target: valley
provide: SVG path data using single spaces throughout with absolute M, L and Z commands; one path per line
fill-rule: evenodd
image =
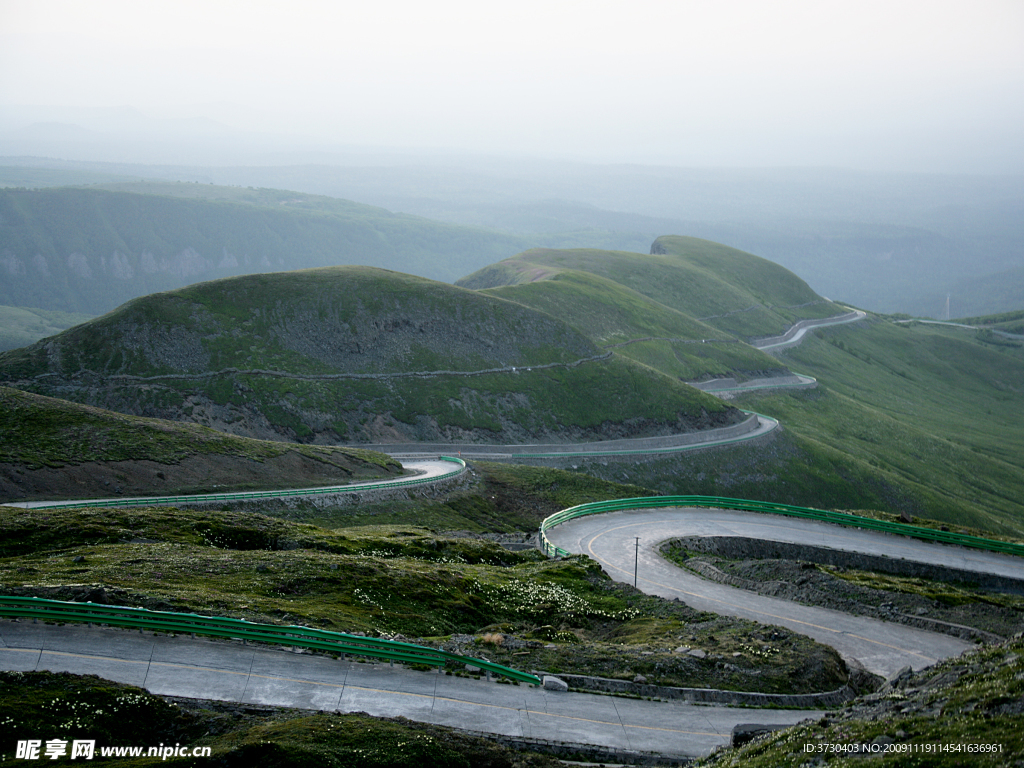
M 1024 59 L 1021 3 L 602 2 L 598 3 L 148 3 L 3 0 L 0 20 L 0 763 L 185 768 L 570 768 L 583 765 L 702 768 L 1024 768 Z
M 653 551 L 675 528 L 644 537 L 643 576 L 633 590 L 618 542 L 614 563 L 602 549 L 554 561 L 529 546 L 541 519 L 580 502 L 681 493 L 751 499 L 843 510 L 1016 542 L 1024 535 L 1018 406 L 1024 387 L 1015 315 L 974 319 L 974 329 L 901 322 L 825 300 L 789 271 L 759 257 L 696 238 L 660 237 L 646 254 L 585 249 L 524 251 L 450 285 L 373 267 L 331 267 L 224 278 L 136 298 L 109 313 L 0 356 L 4 437 L 0 459 L 0 491 L 9 503 L 69 500 L 60 508 L 3 507 L 0 576 L 6 594 L 107 603 L 355 632 L 444 648 L 571 680 L 574 688 L 653 692 L 721 690 L 720 697 L 866 695 L 908 663 L 916 669 L 1019 630 L 1018 603 L 1004 599 L 1001 617 L 969 640 L 861 616 L 823 619 L 802 606 L 759 608 L 751 591 L 701 603 L 707 580 L 664 591 L 674 567 Z M 417 458 L 441 453 L 468 460 L 467 471 L 373 495 L 374 484 L 416 481 Z M 685 746 L 660 751 L 688 760 L 728 741 L 729 724 L 670 738 Z M 594 733 L 582 746 L 607 759 L 615 745 Z M 243 741 L 265 726 L 235 718 Z M 777 724 L 797 723 L 805 713 L 778 710 Z M 903 586 L 874 580 L 879 595 L 897 595 Z M 115 499 L 118 506 L 74 506 L 88 498 Z M 846 640 L 857 635 L 874 638 L 872 648 Z M 11 629 L 6 644 L 32 642 Z M 833 628 L 807 637 L 807 623 Z M 525 732 L 487 726 L 519 739 Z M 992 600 L 983 588 L 970 600 Z

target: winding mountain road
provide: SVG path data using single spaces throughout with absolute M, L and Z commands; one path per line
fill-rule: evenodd
M 655 702 L 592 694 L 552 692 L 541 688 L 497 683 L 390 667 L 387 663 L 361 663 L 224 641 L 137 633 L 126 630 L 0 621 L 0 669 L 90 674 L 145 688 L 153 694 L 330 711 L 363 712 L 382 717 L 403 716 L 413 720 L 517 738 L 598 746 L 606 750 L 644 751 L 683 757 L 701 756 L 728 742 L 734 725 L 753 720 L 787 726 L 822 713 L 810 710 L 764 710 L 752 715 L 749 710 L 674 702 Z
M 779 625 L 836 648 L 846 659 L 855 659 L 871 671 L 889 678 L 906 665 L 918 669 L 962 652 L 973 645 L 960 639 L 903 625 L 773 598 L 707 580 L 673 564 L 657 554 L 658 545 L 667 539 L 685 536 L 732 536 L 815 545 L 1021 578 L 1024 564 L 1019 558 L 817 522 L 765 514 L 702 508 L 684 508 L 614 512 L 579 518 L 547 530 L 547 538 L 558 547 L 595 558 L 613 579 L 632 584 L 636 567 L 638 588 L 650 594 L 678 599 L 698 609 Z M 637 563 L 637 537 L 639 541 L 639 558 Z
M 138 506 L 203 504 L 271 498 L 281 499 L 339 494 L 378 490 L 382 488 L 419 485 L 451 479 L 466 470 L 461 462 L 422 458 L 402 466 L 413 473 L 411 477 L 395 478 L 333 486 L 276 490 L 272 491 L 251 491 L 173 496 L 117 497 L 102 499 L 63 500 L 23 502 L 4 502 L 5 506 L 35 509 L 53 509 L 77 507 L 85 505 L 94 507 L 109 506 Z
M 799 345 L 808 331 L 818 328 L 856 322 L 865 318 L 868 314 L 864 311 L 851 309 L 849 313 L 829 318 L 811 319 L 798 322 L 781 336 L 763 339 L 752 342 L 752 345 L 761 350 L 776 350 Z
M 597 745 L 610 750 L 649 751 L 678 756 L 698 756 L 728 742 L 732 726 L 747 721 L 788 725 L 821 714 L 806 710 L 749 710 L 671 702 L 659 703 L 577 693 L 569 695 L 518 686 L 505 686 L 371 664 L 352 663 L 229 642 L 137 634 L 122 630 L 0 622 L 0 669 L 89 673 L 145 687 L 159 694 L 343 711 L 365 711 L 522 738 Z M 770 598 L 705 580 L 669 563 L 657 554 L 657 545 L 665 539 L 687 535 L 735 535 L 809 543 L 1017 576 L 1024 571 L 1020 559 L 772 515 L 701 508 L 614 512 L 577 519 L 548 530 L 547 537 L 561 548 L 594 556 L 614 579 L 630 583 L 638 566 L 637 584 L 644 592 L 682 600 L 697 608 L 784 626 L 828 644 L 876 673 L 890 676 L 904 666 L 919 668 L 972 647 L 962 640 L 900 625 Z M 774 420 L 758 417 L 757 429 L 747 435 L 653 450 L 648 446 L 608 445 L 609 453 L 642 453 L 684 450 L 759 436 L 779 426 Z M 464 469 L 419 455 L 405 466 L 426 474 L 422 480 L 445 479 Z M 780 341 L 770 339 L 763 349 L 799 344 L 807 326 Z M 336 487 L 338 493 L 369 490 L 393 480 Z M 860 320 L 863 312 L 817 322 L 809 327 Z M 471 457 L 475 446 L 449 446 L 448 452 Z M 18 504 L 24 507 L 53 506 L 52 501 Z M 310 489 L 295 489 L 295 495 L 306 495 Z M 395 453 L 411 459 L 412 451 Z

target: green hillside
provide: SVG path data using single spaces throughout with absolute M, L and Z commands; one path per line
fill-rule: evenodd
M 0 386 L 0 501 L 127 495 L 144 495 L 274 487 L 283 483 L 326 485 L 402 475 L 401 464 L 382 454 L 358 449 L 320 446 L 305 446 L 237 437 L 200 426 L 126 415 Z
M 0 306 L 0 351 L 25 346 L 47 336 L 53 335 L 72 326 L 90 320 L 92 315 L 70 313 L 26 307 Z
M 933 325 L 904 325 L 879 320 L 865 327 L 837 327 L 820 330 L 798 347 L 779 354 L 793 369 L 818 377 L 821 392 L 759 397 L 756 408 L 781 419 L 795 432 L 820 444 L 839 447 L 848 455 L 894 475 L 922 498 L 930 498 L 928 513 L 933 517 L 1021 535 L 1024 525 L 1024 349 L 998 338 L 994 344 L 976 331 Z
M 614 349 L 616 353 L 686 381 L 693 381 L 718 375 L 740 376 L 780 368 L 777 361 L 733 336 L 610 280 L 592 273 L 574 270 L 561 270 L 544 279 L 483 290 L 485 294 L 504 298 L 535 308 L 562 319 L 581 333 L 588 336 L 602 349 Z
M 780 365 L 817 378 L 819 386 L 810 390 L 753 392 L 735 395 L 731 403 L 779 419 L 784 428 L 766 445 L 736 446 L 680 460 L 660 459 L 629 469 L 627 479 L 669 493 L 696 493 L 768 500 L 826 508 L 883 510 L 935 518 L 952 526 L 970 526 L 1017 537 L 1024 535 L 1024 349 L 1020 340 L 998 336 L 989 331 L 930 324 L 907 324 L 876 317 L 867 322 L 817 329 L 796 347 L 776 352 Z M 591 463 L 586 470 L 608 479 L 624 479 L 620 470 Z M 1012 314 L 992 317 L 993 325 L 1011 322 Z
M 1024 695 L 1024 639 L 1019 634 L 1003 643 L 976 648 L 915 672 L 906 671 L 884 685 L 877 693 L 853 700 L 841 709 L 753 740 L 739 747 L 720 750 L 694 764 L 698 768 L 798 768 L 821 765 L 858 766 L 863 764 L 885 768 L 1003 768 L 1020 765 L 1024 754 L 1024 735 L 1020 727 L 1021 702 Z
M 137 299 L 104 316 L 29 347 L 0 354 L 0 380 L 25 389 L 130 413 L 193 421 L 236 434 L 279 439 L 403 442 L 407 440 L 489 442 L 554 441 L 663 434 L 730 423 L 741 417 L 734 409 L 657 371 L 598 349 L 591 341 L 561 321 L 520 304 L 425 279 L 366 267 L 338 267 L 231 278 Z
M 1020 310 L 985 316 L 962 318 L 954 321 L 961 324 L 974 325 L 986 330 L 1001 331 L 1006 334 L 1024 336 L 1024 310 Z
M 753 256 L 689 238 L 661 238 L 653 250 L 676 250 L 687 257 L 586 251 L 532 251 L 500 263 L 459 282 L 470 285 L 503 283 L 480 292 L 517 301 L 560 317 L 604 348 L 611 348 L 665 374 L 688 380 L 723 374 L 737 376 L 785 370 L 788 362 L 755 349 L 711 323 L 740 319 L 747 331 L 766 328 L 750 324 L 767 320 L 774 333 L 787 328 L 803 310 L 838 315 L 844 308 L 819 300 L 796 276 Z M 794 395 L 744 396 L 742 406 L 780 418 L 784 429 L 765 443 L 727 447 L 680 457 L 652 457 L 628 467 L 596 460 L 580 462 L 585 471 L 606 479 L 641 483 L 667 493 L 698 493 L 762 499 L 829 508 L 869 508 L 931 514 L 950 521 L 964 512 L 956 501 L 924 484 L 921 475 L 904 471 L 854 444 L 851 436 L 815 430 L 816 419 L 839 418 L 873 424 L 877 414 L 842 411 L 836 417 L 832 394 L 823 388 Z M 760 300 L 759 309 L 702 322 L 678 308 L 697 304 L 701 313 L 721 304 L 723 282 L 728 280 L 734 305 Z M 994 517 L 973 503 L 966 516 L 979 526 L 1003 530 L 1013 511 L 1004 509 Z M 764 306 L 813 302 L 809 305 L 784 310 L 788 318 Z M 776 404 L 793 402 L 793 407 L 785 410 Z
M 501 284 L 481 292 L 511 299 L 556 315 L 606 347 L 668 375 L 691 381 L 708 375 L 789 369 L 818 378 L 816 390 L 740 395 L 736 404 L 780 419 L 784 431 L 772 438 L 773 445 L 736 446 L 693 457 L 652 459 L 623 472 L 620 467 L 585 461 L 586 470 L 608 479 L 628 479 L 666 492 L 737 496 L 832 508 L 871 508 L 915 514 L 1013 535 L 1024 533 L 1024 357 L 1021 340 L 994 332 L 1019 333 L 1020 312 L 969 320 L 981 330 L 883 320 L 818 330 L 795 348 L 770 356 L 739 343 L 683 344 L 683 339 L 729 338 L 728 334 L 710 326 L 740 318 L 749 333 L 762 319 L 788 326 L 802 311 L 836 315 L 844 309 L 828 302 L 768 311 L 762 307 L 815 301 L 802 282 L 786 271 L 746 254 L 688 238 L 659 238 L 654 248 L 684 256 L 627 254 L 595 251 L 530 251 L 469 276 L 462 285 Z M 677 308 L 695 302 L 704 313 L 727 295 L 760 299 L 760 309 L 700 322 Z M 718 280 L 728 281 L 732 294 L 718 289 Z M 645 340 L 616 347 L 632 338 Z
M 902 324 L 875 317 L 869 322 L 820 329 L 804 338 L 802 345 L 777 353 L 781 364 L 818 379 L 818 387 L 809 390 L 752 392 L 734 396 L 730 403 L 777 418 L 784 428 L 763 444 L 731 446 L 678 459 L 655 459 L 627 469 L 590 461 L 583 468 L 601 478 L 634 482 L 668 493 L 690 493 L 760 499 L 822 508 L 882 510 L 938 519 L 954 529 L 969 526 L 1021 538 L 1024 530 L 1024 345 L 981 331 L 926 324 Z
M 532 282 L 550 278 L 562 270 L 586 271 L 610 280 L 717 329 L 747 339 L 782 334 L 795 320 L 841 314 L 843 309 L 815 294 L 800 278 L 774 263 L 729 247 L 696 238 L 669 236 L 656 239 L 649 255 L 617 251 L 533 249 L 478 271 L 459 280 L 458 285 L 479 289 Z
M 253 190 L 194 184 L 126 184 L 130 192 L 90 188 L 0 189 L 0 276 L 0 305 L 30 306 L 67 312 L 101 314 L 132 298 L 209 279 L 249 273 L 348 264 L 367 264 L 451 280 L 488 260 L 500 259 L 524 248 L 525 242 L 515 237 L 446 224 L 347 201 L 278 190 Z

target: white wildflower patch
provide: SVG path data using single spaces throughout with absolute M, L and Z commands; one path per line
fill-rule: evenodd
M 485 585 L 476 580 L 471 584 L 473 591 L 485 596 L 497 610 L 520 616 L 538 616 L 542 614 L 572 615 L 621 620 L 627 620 L 636 616 L 638 612 L 633 609 L 626 609 L 612 613 L 593 605 L 585 598 L 561 585 L 513 579 L 499 585 Z

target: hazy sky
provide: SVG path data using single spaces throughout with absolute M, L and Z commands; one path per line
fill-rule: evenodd
M 1020 0 L 811 1 L 561 0 L 491 2 L 380 0 L 373 2 L 244 2 L 136 0 L 0 0 L 0 108 L 13 115 L 45 113 L 10 110 L 12 106 L 134 107 L 153 117 L 208 117 L 233 127 L 310 137 L 338 144 L 524 153 L 610 162 L 635 161 L 690 165 L 828 165 L 900 170 L 1024 171 L 1024 3 Z

